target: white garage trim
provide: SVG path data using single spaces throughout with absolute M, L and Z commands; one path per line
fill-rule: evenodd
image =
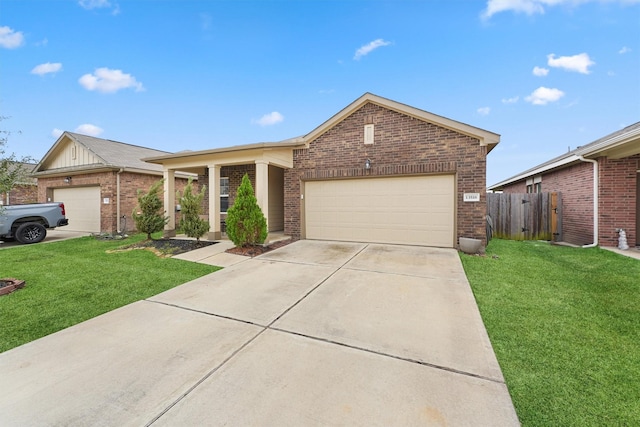
M 420 245 L 443 247 L 454 247 L 455 227 L 455 175 L 428 175 L 426 176 L 409 176 L 316 181 L 306 181 L 304 187 L 304 210 L 305 234 L 307 239 L 334 240 Z
M 90 187 L 83 187 L 61 188 L 53 190 L 53 199 L 57 202 L 62 202 L 65 204 L 66 216 L 69 220 L 69 225 L 63 228 L 67 231 L 93 232 L 98 233 L 101 231 L 100 210 L 100 186 L 92 186 Z

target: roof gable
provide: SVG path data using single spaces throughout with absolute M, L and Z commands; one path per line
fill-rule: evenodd
M 481 145 L 487 145 L 487 152 L 491 151 L 499 142 L 500 135 L 440 116 L 394 101 L 370 93 L 366 93 L 309 133 L 302 138 L 308 143 L 317 138 L 344 120 L 363 106 L 368 103 L 372 103 L 396 112 L 442 127 L 470 136 L 479 140 Z
M 35 175 L 41 175 L 48 172 L 59 171 L 69 171 L 92 170 L 102 168 L 119 169 L 123 168 L 160 173 L 163 169 L 158 165 L 147 163 L 140 159 L 146 157 L 164 155 L 168 152 L 132 145 L 110 140 L 69 132 L 64 132 L 46 154 L 34 170 Z

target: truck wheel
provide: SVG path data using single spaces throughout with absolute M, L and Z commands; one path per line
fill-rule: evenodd
M 42 224 L 36 223 L 25 223 L 20 225 L 16 231 L 15 236 L 17 241 L 23 244 L 29 244 L 41 242 L 46 236 L 46 228 Z

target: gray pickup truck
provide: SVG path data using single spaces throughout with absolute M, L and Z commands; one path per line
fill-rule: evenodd
M 65 216 L 65 210 L 64 203 L 58 202 L 52 203 L 14 205 L 0 206 L 0 240 L 12 240 L 14 239 L 23 244 L 37 243 L 43 240 L 48 232 L 45 230 L 68 225 L 68 220 Z

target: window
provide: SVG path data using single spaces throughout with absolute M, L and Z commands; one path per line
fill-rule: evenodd
M 526 193 L 541 193 L 542 191 L 542 175 L 538 175 L 533 178 L 528 178 L 526 181 Z
M 542 191 L 541 182 L 537 182 L 539 183 L 535 183 L 534 186 L 533 192 L 536 193 L 541 193 Z
M 229 177 L 220 177 L 220 211 L 223 213 L 227 212 L 229 199 Z

